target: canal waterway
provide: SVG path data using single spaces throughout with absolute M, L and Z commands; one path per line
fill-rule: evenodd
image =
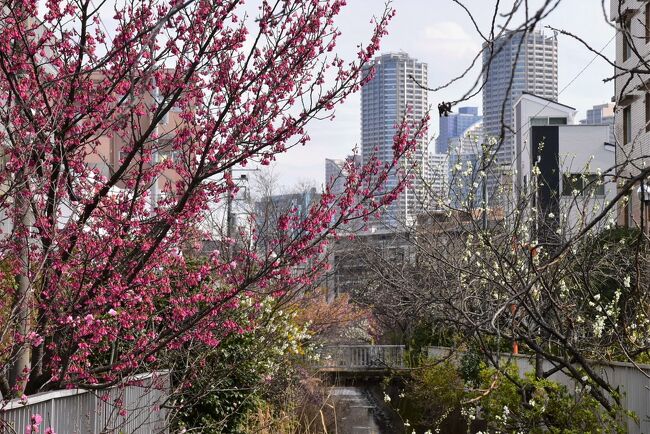
M 368 392 L 359 387 L 332 387 L 330 392 L 332 402 L 336 409 L 336 429 L 338 433 L 345 434 L 389 434 L 385 427 L 379 427 L 382 422 L 381 410 L 376 403 L 371 402 L 372 398 Z

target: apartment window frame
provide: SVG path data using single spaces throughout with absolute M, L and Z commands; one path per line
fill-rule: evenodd
M 124 148 L 122 146 L 119 150 L 118 155 L 118 164 L 123 164 L 125 159 L 127 158 L 130 153 L 122 149 Z
M 595 197 L 605 197 L 605 185 L 602 176 L 592 173 L 562 173 L 562 185 L 561 192 L 563 197 L 579 197 L 590 196 L 593 191 Z
M 647 2 L 645 6 L 645 42 L 646 44 L 650 43 L 650 2 Z
M 559 116 L 540 116 L 536 117 L 531 117 L 528 123 L 532 126 L 566 125 L 568 124 L 568 118 Z
M 567 125 L 568 123 L 568 119 L 565 117 L 549 117 L 548 119 L 549 125 Z
M 650 92 L 646 92 L 645 97 L 645 130 L 646 132 L 650 132 Z
M 626 144 L 630 142 L 632 135 L 632 119 L 631 104 L 623 108 L 623 144 Z
M 630 58 L 632 54 L 632 46 L 631 41 L 632 37 L 631 30 L 632 18 L 628 16 L 623 19 L 621 24 L 622 24 L 623 47 L 622 54 L 624 63 Z

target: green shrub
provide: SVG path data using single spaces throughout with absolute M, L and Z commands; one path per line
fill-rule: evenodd
M 526 432 L 531 433 L 560 433 L 564 434 L 593 433 L 625 433 L 623 426 L 601 407 L 601 405 L 585 389 L 578 389 L 574 395 L 563 385 L 547 379 L 536 379 L 531 374 L 519 379 L 519 385 L 515 384 L 495 369 L 482 366 L 480 375 L 482 389 L 474 393 L 482 398 L 478 399 L 481 417 L 486 421 L 490 430 L 508 433 Z M 518 375 L 516 366 L 510 364 L 505 371 L 515 379 Z

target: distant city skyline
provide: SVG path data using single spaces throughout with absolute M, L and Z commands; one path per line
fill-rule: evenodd
M 392 4 L 398 13 L 389 27 L 389 34 L 382 39 L 380 53 L 393 52 L 403 50 L 413 57 L 430 64 L 429 87 L 441 85 L 462 72 L 479 52 L 482 41 L 464 11 L 450 0 L 394 0 Z M 273 170 L 284 185 L 291 186 L 306 180 L 320 186 L 324 180 L 324 160 L 344 158 L 355 147 L 360 148 L 360 93 L 348 98 L 344 104 L 337 107 L 335 121 L 318 121 L 309 125 L 308 130 L 311 140 L 306 146 L 293 149 L 279 158 Z M 593 60 L 594 54 L 569 37 L 559 35 L 559 69 L 558 82 L 561 100 L 577 108 L 581 119 L 595 105 L 609 101 L 614 93 L 612 82 L 603 83 L 603 79 L 612 75 L 612 66 L 600 59 Z M 582 37 L 594 48 L 610 58 L 614 57 L 613 29 L 603 16 L 600 0 L 582 0 L 578 2 L 563 2 L 542 24 L 571 30 Z M 367 43 L 371 28 L 369 19 L 383 10 L 384 0 L 373 0 L 364 2 L 349 2 L 337 19 L 342 35 L 336 48 L 337 53 L 349 60 L 355 59 L 358 43 Z M 466 92 L 477 77 L 481 65 L 471 75 L 438 92 L 429 92 L 429 103 L 434 106 L 441 101 L 454 101 Z M 483 31 L 488 27 L 495 1 L 487 0 L 480 2 L 467 2 Z M 431 150 L 438 133 L 438 115 L 432 112 L 429 136 Z M 479 95 L 463 103 L 459 106 L 483 106 Z M 431 12 L 431 3 L 435 3 L 435 13 Z M 531 1 L 531 8 L 540 2 Z
M 585 119 L 580 120 L 580 124 L 589 125 L 606 125 L 610 126 L 610 132 L 609 137 L 610 143 L 616 143 L 614 123 L 615 125 L 615 103 L 608 102 L 606 103 L 594 105 L 591 109 L 587 110 Z

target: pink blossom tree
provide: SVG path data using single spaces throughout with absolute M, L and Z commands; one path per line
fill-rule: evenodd
M 0 147 L 4 168 L 0 173 L 0 366 L 0 390 L 5 397 L 63 387 L 106 388 L 139 369 L 156 369 L 160 354 L 182 350 L 189 340 L 216 347 L 222 336 L 252 328 L 256 316 L 240 323 L 230 320 L 243 295 L 253 300 L 260 293 L 285 294 L 287 289 L 308 283 L 319 270 L 310 269 L 297 273 L 295 266 L 322 252 L 327 238 L 345 221 L 365 218 L 394 199 L 408 178 L 400 163 L 425 127 L 427 121 L 402 123 L 396 135 L 393 161 L 373 160 L 362 168 L 349 167 L 345 194 L 337 199 L 327 191 L 304 218 L 282 217 L 277 235 L 264 243 L 264 248 L 234 247 L 232 239 L 220 240 L 233 248 L 213 252 L 206 261 L 190 264 L 188 253 L 206 236 L 200 230 L 203 217 L 237 191 L 231 171 L 248 163 L 268 164 L 279 154 L 310 141 L 304 126 L 315 117 L 332 116 L 332 110 L 371 77 L 360 72 L 376 51 L 394 10 L 388 7 L 375 21 L 369 44 L 359 47 L 357 60 L 347 62 L 332 53 L 339 33 L 333 22 L 345 0 L 292 0 L 262 1 L 255 20 L 246 19 L 240 0 L 158 0 L 117 2 L 109 25 L 91 0 L 6 0 L 0 10 Z M 386 191 L 382 184 L 393 170 L 401 173 L 399 186 Z

